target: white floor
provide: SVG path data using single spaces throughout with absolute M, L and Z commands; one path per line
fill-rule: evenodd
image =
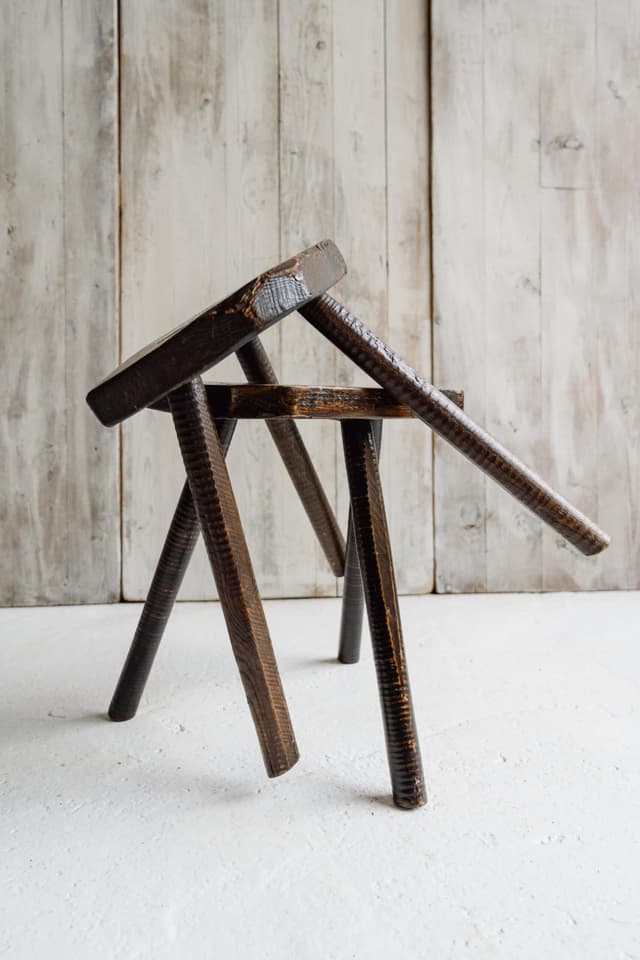
M 292 772 L 271 782 L 265 775 L 217 604 L 183 604 L 176 608 L 137 719 L 113 725 L 103 715 L 139 611 L 139 605 L 0 611 L 1 757 L 0 956 L 23 960 L 209 958 L 320 960 L 360 958 L 545 958 L 640 958 L 640 642 L 640 594 L 406 598 L 402 602 L 408 655 L 430 802 L 417 812 L 392 808 L 370 649 L 358 666 L 342 666 L 334 660 L 340 603 L 331 600 L 269 602 L 267 611 L 302 755 Z

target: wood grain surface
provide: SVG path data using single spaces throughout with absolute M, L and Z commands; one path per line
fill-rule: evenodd
M 3 547 L 0 557 L 0 604 L 17 605 L 115 601 L 120 596 L 119 443 L 117 433 L 106 433 L 84 407 L 82 397 L 104 369 L 117 364 L 116 93 L 117 63 L 115 5 L 97 0 L 25 4 L 16 0 L 0 3 L 0 44 L 3 80 L 3 104 L 0 114 L 0 264 L 2 350 L 0 360 L 0 519 Z
M 609 538 L 600 528 L 558 494 L 547 484 L 433 386 L 422 378 L 360 321 L 327 293 L 301 308 L 303 316 L 364 370 L 374 378 L 400 402 L 407 403 L 422 420 L 447 441 L 586 556 L 597 554 L 608 546 Z
M 87 403 L 105 426 L 113 426 L 164 396 L 178 386 L 216 364 L 306 302 L 334 285 L 346 273 L 346 266 L 338 249 L 332 241 L 325 239 L 260 275 L 226 298 L 158 339 L 127 360 L 88 393 Z
M 272 777 L 281 775 L 293 766 L 298 758 L 297 747 L 261 602 L 218 434 L 210 414 L 202 381 L 198 378 L 176 389 L 170 396 L 170 406 L 199 523 L 216 583 L 231 643 L 256 729 L 268 775 Z
M 410 809 L 426 803 L 426 795 L 405 657 L 392 556 L 378 467 L 374 434 L 371 421 L 356 420 L 342 422 L 342 434 L 352 510 L 354 532 L 363 583 L 383 717 L 394 802 L 397 806 Z
M 221 419 L 260 419 L 273 420 L 294 418 L 318 420 L 331 419 L 405 419 L 416 415 L 407 404 L 397 403 L 385 389 L 369 387 L 336 387 L 255 383 L 251 384 L 204 384 L 212 415 Z M 442 389 L 441 393 L 462 409 L 464 403 L 464 391 Z M 165 411 L 169 409 L 168 399 L 164 398 L 151 405 L 153 409 Z M 270 430 L 275 425 L 268 423 Z
M 611 547 L 600 557 L 587 561 L 460 459 L 446 443 L 436 440 L 435 472 L 437 584 L 438 591 L 567 590 L 637 588 L 640 582 L 640 527 L 637 522 L 640 487 L 640 420 L 637 393 L 639 356 L 636 317 L 640 205 L 635 187 L 640 145 L 639 125 L 632 121 L 640 108 L 640 90 L 636 82 L 640 24 L 640 3 L 500 0 L 485 5 L 433 0 L 432 11 L 434 379 L 464 385 L 467 412 L 486 429 L 502 438 L 611 534 Z

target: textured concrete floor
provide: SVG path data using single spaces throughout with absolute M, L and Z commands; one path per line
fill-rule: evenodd
M 0 763 L 0 956 L 25 959 L 215 958 L 322 960 L 356 958 L 581 958 L 640 958 L 640 641 L 640 594 L 409 598 L 402 601 L 408 655 L 430 798 L 420 811 L 402 812 L 392 808 L 370 649 L 357 667 L 334 662 L 339 606 L 334 600 L 275 601 L 266 605 L 302 755 L 294 770 L 278 780 L 266 780 L 217 604 L 183 604 L 175 611 L 140 713 L 132 723 L 110 724 L 103 715 L 140 608 L 136 606 L 0 611 L 1 758 Z

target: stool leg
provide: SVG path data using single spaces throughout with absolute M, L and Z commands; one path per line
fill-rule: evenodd
M 349 512 L 343 596 L 340 627 L 338 660 L 345 664 L 357 663 L 360 658 L 364 598 L 362 578 L 359 564 L 353 524 L 352 511 L 350 507 Z M 382 419 L 371 421 L 378 459 L 380 454 Z
M 308 518 L 335 576 L 342 577 L 345 572 L 345 543 L 340 529 L 297 426 L 292 420 L 267 420 L 266 424 L 283 462 L 295 487 Z M 259 339 L 255 337 L 237 351 L 237 356 L 247 380 L 253 383 L 279 383 L 267 354 Z
M 132 643 L 109 707 L 108 716 L 112 721 L 124 721 L 132 718 L 136 713 L 167 623 L 199 535 L 200 529 L 188 481 L 182 490 L 143 608 Z M 216 422 L 225 456 L 229 448 L 236 424 L 232 419 Z
M 362 574 L 385 730 L 388 757 L 395 805 L 404 808 L 414 808 L 426 802 L 426 798 L 420 754 L 408 680 L 393 566 L 372 425 L 370 421 L 354 420 L 342 422 L 343 441 L 352 508 L 354 532 Z
M 197 515 L 217 587 L 232 646 L 262 750 L 268 776 L 278 776 L 294 765 L 298 758 L 297 747 L 248 550 L 218 435 L 211 417 L 203 381 L 199 377 L 173 391 L 168 398 Z

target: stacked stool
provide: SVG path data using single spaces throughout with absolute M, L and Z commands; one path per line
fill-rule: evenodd
M 197 538 L 202 532 L 233 649 L 269 776 L 284 774 L 299 759 L 296 742 L 225 459 L 237 420 L 264 418 L 335 575 L 346 573 L 339 657 L 345 663 L 358 661 L 363 601 L 367 609 L 382 710 L 394 801 L 398 807 L 413 808 L 425 803 L 426 796 L 406 666 L 393 565 L 378 466 L 381 419 L 415 416 L 422 420 L 587 556 L 607 546 L 609 537 L 463 413 L 461 394 L 438 391 L 326 292 L 347 272 L 341 255 L 333 242 L 324 241 L 273 268 L 128 360 L 90 392 L 86 400 L 102 423 L 110 427 L 147 407 L 171 413 L 187 476 L 134 638 L 109 710 L 110 719 L 125 720 L 134 715 Z M 258 336 L 278 320 L 296 310 L 384 389 L 280 386 Z M 346 548 L 340 530 L 294 421 L 299 418 L 340 420 L 351 505 Z M 235 351 L 250 384 L 205 386 L 200 375 Z

